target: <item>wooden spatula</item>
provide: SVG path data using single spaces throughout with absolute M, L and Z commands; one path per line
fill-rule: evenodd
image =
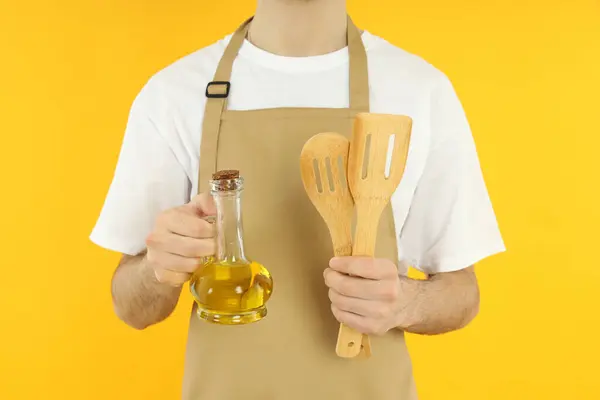
M 400 182 L 405 168 L 412 128 L 412 118 L 405 116 L 363 113 L 356 116 L 349 155 L 348 172 L 349 187 L 355 204 L 357 217 L 352 256 L 374 256 L 378 227 L 381 215 Z M 365 348 L 371 345 L 366 334 L 362 341 Z
M 300 158 L 301 174 L 305 190 L 313 204 L 327 224 L 333 244 L 335 256 L 349 256 L 352 252 L 352 239 L 351 228 L 354 209 L 354 203 L 348 187 L 346 175 L 349 147 L 349 141 L 342 135 L 335 133 L 321 133 L 314 136 L 306 142 L 302 150 Z M 338 356 L 348 358 L 357 356 L 361 351 L 362 334 L 340 323 L 338 343 L 344 342 L 346 346 L 337 346 L 336 351 Z

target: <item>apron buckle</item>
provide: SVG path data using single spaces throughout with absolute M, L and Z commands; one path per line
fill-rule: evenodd
M 207 84 L 206 90 L 205 94 L 207 98 L 216 98 L 223 99 L 228 97 L 230 92 L 231 84 L 229 81 L 212 81 Z M 211 93 L 209 89 L 213 86 L 225 86 L 225 88 L 224 92 Z

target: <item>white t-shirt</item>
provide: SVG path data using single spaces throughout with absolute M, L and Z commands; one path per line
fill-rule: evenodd
M 404 177 L 392 200 L 401 260 L 427 273 L 447 272 L 464 268 L 505 249 L 483 178 L 469 125 L 452 85 L 445 75 L 420 58 L 396 47 L 365 30 L 362 36 L 368 55 L 371 112 L 407 115 L 413 117 L 413 130 Z M 230 35 L 212 45 L 186 56 L 154 75 L 139 93 L 132 106 L 115 174 L 99 218 L 91 236 L 93 242 L 108 249 L 127 254 L 137 254 L 145 248 L 145 239 L 152 229 L 157 215 L 164 210 L 184 204 L 196 193 L 201 131 L 205 101 L 205 87 L 212 79 L 219 61 L 231 37 Z M 229 109 L 244 110 L 286 107 L 311 107 L 344 108 L 349 106 L 348 48 L 320 56 L 299 58 L 278 56 L 264 51 L 245 41 L 233 66 Z

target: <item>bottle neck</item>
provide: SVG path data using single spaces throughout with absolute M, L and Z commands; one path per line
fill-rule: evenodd
M 244 251 L 241 203 L 241 198 L 242 190 L 237 190 L 218 192 L 213 192 L 217 210 L 216 226 L 217 244 L 217 251 L 216 256 L 218 261 L 231 263 L 242 262 L 246 262 Z

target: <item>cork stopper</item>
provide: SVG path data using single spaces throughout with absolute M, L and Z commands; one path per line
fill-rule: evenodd
M 212 179 L 215 180 L 226 180 L 237 179 L 241 176 L 238 170 L 222 170 L 216 172 L 212 175 Z
M 212 193 L 222 192 L 226 192 L 239 191 L 243 189 L 243 184 L 244 182 L 238 170 L 221 170 L 216 172 L 212 176 L 212 180 L 210 181 L 211 189 Z

